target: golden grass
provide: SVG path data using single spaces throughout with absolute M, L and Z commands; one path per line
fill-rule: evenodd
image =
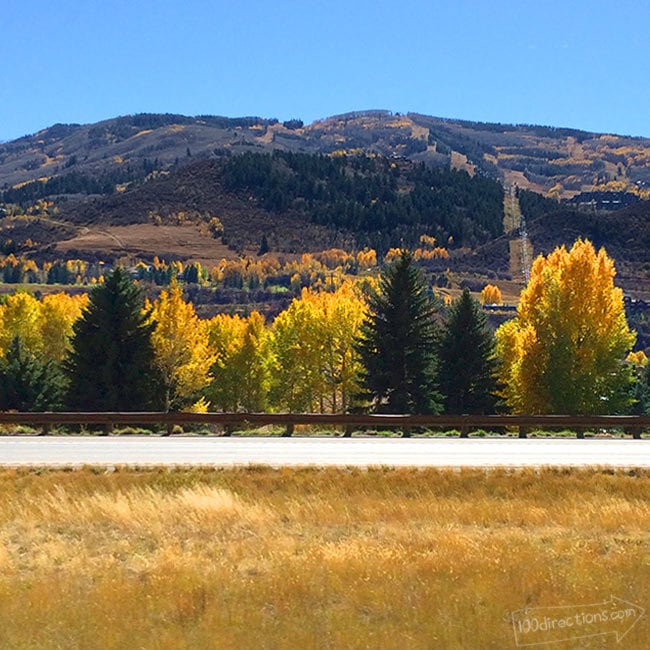
M 5 470 L 0 473 L 0 648 L 388 648 L 499 649 L 516 647 L 509 613 L 527 606 L 576 605 L 605 601 L 613 594 L 648 609 L 650 574 L 650 471 L 547 470 L 325 469 L 275 469 L 252 467 L 239 469 L 149 470 Z M 626 650 L 647 648 L 647 614 L 620 644 Z M 554 647 L 613 648 L 611 635 Z
M 82 229 L 74 238 L 58 242 L 56 246 L 57 252 L 64 254 L 71 250 L 90 252 L 110 252 L 124 255 L 133 254 L 156 255 L 167 260 L 171 257 L 184 259 L 188 258 L 209 266 L 216 265 L 222 258 L 231 259 L 237 255 L 220 242 L 204 235 L 196 224 L 172 225 L 155 225 L 150 223 L 122 226 L 91 227 Z

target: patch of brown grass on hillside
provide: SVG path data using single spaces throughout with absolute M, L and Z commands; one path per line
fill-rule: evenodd
M 613 594 L 647 609 L 650 578 L 650 472 L 555 469 L 534 470 L 302 469 L 249 467 L 236 469 L 148 470 L 7 470 L 0 472 L 0 648 L 126 647 L 189 648 L 494 648 L 515 647 L 509 612 L 528 607 L 600 602 Z M 640 622 L 625 639 L 626 650 L 647 648 L 647 619 Z M 604 649 L 607 638 L 579 647 Z
M 162 259 L 182 259 L 198 261 L 207 266 L 213 266 L 222 259 L 236 258 L 236 254 L 220 241 L 202 234 L 198 226 L 194 224 L 173 225 L 157 225 L 146 223 L 123 226 L 92 226 L 81 228 L 77 236 L 71 239 L 57 243 L 56 250 L 64 254 L 72 250 L 87 252 L 96 252 L 99 257 L 103 254 L 130 255 L 138 257 L 151 258 L 156 255 Z
M 503 167 L 504 179 L 505 185 L 512 186 L 516 185 L 520 188 L 536 192 L 544 195 L 549 188 L 543 186 L 536 183 L 532 182 L 525 176 L 523 172 L 511 170 Z
M 511 280 L 499 280 L 492 282 L 501 289 L 503 302 L 506 304 L 518 304 L 521 291 L 525 285 L 523 281 Z
M 474 176 L 476 172 L 476 166 L 468 162 L 468 159 L 466 155 L 452 150 L 451 155 L 451 160 L 450 164 L 453 169 L 466 171 L 470 176 Z

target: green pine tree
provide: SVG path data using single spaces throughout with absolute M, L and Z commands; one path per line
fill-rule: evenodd
M 650 414 L 650 363 L 646 367 L 641 379 L 642 385 L 641 396 L 642 414 Z
M 494 338 L 487 325 L 487 320 L 477 301 L 472 298 L 468 289 L 464 289 L 463 293 L 451 305 L 444 325 L 439 347 L 439 372 L 438 377 L 439 387 L 444 397 L 445 412 L 455 414 L 485 414 L 493 412 L 495 405 L 495 398 L 493 394 L 496 388 L 495 377 Z
M 412 254 L 403 250 L 398 259 L 382 273 L 379 283 L 379 291 L 369 297 L 369 312 L 361 328 L 361 333 L 357 346 L 364 368 L 362 378 L 363 392 L 360 397 L 371 402 L 374 409 L 380 412 L 419 414 L 436 413 L 440 411 L 440 396 L 435 386 L 437 329 L 434 318 L 436 309 L 428 288 L 419 269 L 415 266 Z
M 154 362 L 154 352 L 150 337 L 156 323 L 147 323 L 147 315 L 143 311 L 143 300 L 140 290 L 129 278 L 125 270 L 118 267 L 106 277 L 105 283 L 97 286 L 91 291 L 89 303 L 81 318 L 73 325 L 72 351 L 63 365 L 69 378 L 68 403 L 70 408 L 83 411 L 122 411 L 145 410 L 160 407 L 159 377 Z
M 62 374 L 58 366 L 52 361 L 42 362 L 27 350 L 21 338 L 16 336 L 12 340 L 4 356 L 0 361 L 0 410 L 37 411 L 48 411 L 60 409 L 63 403 L 64 389 L 64 382 Z
M 631 411 L 634 414 L 641 415 L 650 414 L 650 363 L 644 367 L 637 369 L 635 373 L 635 378 L 632 387 L 632 393 L 633 405 Z

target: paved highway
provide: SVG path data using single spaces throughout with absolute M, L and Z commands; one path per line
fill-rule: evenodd
M 74 437 L 0 436 L 0 466 L 39 465 L 204 465 L 227 466 L 253 464 L 280 466 L 310 465 L 361 466 L 371 465 L 480 467 L 503 466 L 536 466 L 545 465 L 568 466 L 603 465 L 622 467 L 650 467 L 650 440 L 614 439 L 438 439 L 360 438 L 343 439 L 310 437 L 304 438 L 138 437 Z

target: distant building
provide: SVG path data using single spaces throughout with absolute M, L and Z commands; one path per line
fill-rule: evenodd
M 509 304 L 483 304 L 483 310 L 487 312 L 516 312 L 518 306 Z
M 583 192 L 570 199 L 568 203 L 584 208 L 591 208 L 595 210 L 616 210 L 636 203 L 640 200 L 638 196 L 630 192 Z

